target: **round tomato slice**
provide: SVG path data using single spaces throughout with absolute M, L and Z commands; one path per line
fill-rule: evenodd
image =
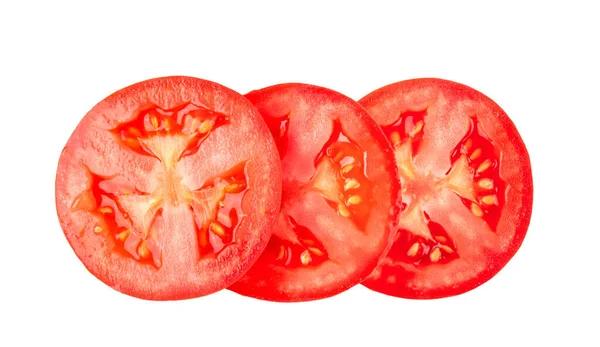
M 189 77 L 164 77 L 141 82 L 117 91 L 95 106 L 82 120 L 68 141 L 60 157 L 56 181 L 56 201 L 58 216 L 66 237 L 77 255 L 91 273 L 116 290 L 140 298 L 156 300 L 177 300 L 205 295 L 229 286 L 252 265 L 266 245 L 279 210 L 281 198 L 281 169 L 277 149 L 266 125 L 253 105 L 242 96 L 216 83 Z
M 502 109 L 490 99 L 472 88 L 453 82 L 437 79 L 417 79 L 392 84 L 375 91 L 359 101 L 380 125 L 394 149 L 402 186 L 403 211 L 400 216 L 399 229 L 396 241 L 384 261 L 364 283 L 368 288 L 393 296 L 424 299 L 445 297 L 459 294 L 475 288 L 493 277 L 511 258 L 520 246 L 526 233 L 531 214 L 533 189 L 530 162 L 526 148 L 514 125 Z
M 304 301 L 324 298 L 339 293 L 360 282 L 371 273 L 390 246 L 396 231 L 395 226 L 400 207 L 399 196 L 399 184 L 393 153 L 382 132 L 367 112 L 354 101 L 336 92 L 321 87 L 299 84 L 283 84 L 251 92 L 246 96 L 258 109 L 265 119 L 278 146 L 283 170 L 283 191 L 281 212 L 266 250 L 249 272 L 230 288 L 240 294 L 271 301 Z

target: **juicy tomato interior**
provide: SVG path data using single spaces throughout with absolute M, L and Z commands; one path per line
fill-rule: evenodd
M 174 77 L 147 81 L 119 91 L 94 108 L 82 121 L 69 141 L 60 160 L 57 178 L 57 208 L 66 236 L 80 258 L 92 273 L 115 288 L 131 295 L 151 299 L 178 299 L 203 295 L 224 288 L 242 274 L 266 244 L 279 205 L 280 171 L 276 149 L 264 122 L 243 97 L 213 83 L 190 78 Z M 237 156 L 221 156 L 221 151 L 233 149 L 237 136 L 252 135 L 256 152 L 237 150 Z M 223 88 L 218 95 L 210 95 L 194 100 L 173 91 L 173 87 L 187 88 L 200 95 L 207 89 Z M 230 104 L 229 113 L 208 107 L 216 96 Z M 151 92 L 158 96 L 161 100 L 152 100 Z
M 529 157 L 514 125 L 498 105 L 480 93 L 468 87 L 453 82 L 434 79 L 419 79 L 392 84 L 375 91 L 359 101 L 381 126 L 394 150 L 402 187 L 402 207 L 397 238 L 384 261 L 364 283 L 367 287 L 386 294 L 410 298 L 435 298 L 460 294 L 485 282 L 500 270 L 514 254 L 522 242 L 530 219 L 532 200 L 532 181 Z
M 296 84 L 285 84 L 252 92 L 246 96 L 257 106 L 267 123 L 278 147 L 283 169 L 283 191 L 281 213 L 266 250 L 246 276 L 230 288 L 241 294 L 268 300 L 283 301 L 295 301 L 319 299 L 336 294 L 361 281 L 372 271 L 390 244 L 390 238 L 395 234 L 394 221 L 399 210 L 397 176 L 393 156 L 380 129 L 359 105 L 338 93 L 319 87 Z

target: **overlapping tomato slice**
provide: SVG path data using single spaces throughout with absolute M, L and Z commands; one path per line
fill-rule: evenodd
M 336 92 L 321 87 L 299 84 L 283 84 L 251 92 L 246 96 L 258 109 L 265 119 L 278 146 L 283 170 L 283 190 L 281 212 L 266 250 L 249 272 L 230 288 L 241 294 L 267 300 L 282 301 L 298 301 L 319 299 L 339 293 L 363 280 L 374 268 L 387 250 L 396 231 L 396 218 L 400 207 L 397 172 L 393 154 L 381 130 L 361 106 L 350 99 Z
M 402 210 L 397 238 L 392 248 L 382 264 L 364 283 L 367 287 L 386 294 L 409 298 L 437 298 L 459 294 L 479 286 L 497 273 L 515 253 L 523 241 L 531 216 L 533 184 L 529 158 L 526 148 L 513 123 L 498 105 L 482 94 L 464 85 L 439 79 L 417 79 L 389 85 L 373 92 L 358 102 L 363 105 L 382 128 L 394 150 L 402 184 Z
M 56 199 L 58 214 L 66 236 L 77 255 L 90 272 L 115 289 L 140 298 L 160 300 L 184 299 L 208 294 L 227 287 L 247 270 L 260 254 L 266 245 L 279 210 L 281 195 L 281 170 L 277 149 L 266 125 L 257 111 L 244 97 L 213 82 L 187 77 L 167 77 L 142 82 L 118 91 L 95 106 L 83 119 L 69 140 L 60 158 L 56 183 Z

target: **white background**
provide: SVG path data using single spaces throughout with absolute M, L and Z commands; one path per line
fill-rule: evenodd
M 272 346 L 389 346 L 508 346 L 556 342 L 564 346 L 598 346 L 600 232 L 598 214 L 600 192 L 598 176 L 600 72 L 598 9 L 571 1 L 558 6 L 547 2 L 486 5 L 482 2 L 464 3 L 393 2 L 331 3 L 306 1 L 265 3 L 216 1 L 181 3 L 175 1 L 128 3 L 124 1 L 75 1 L 2 1 L 0 16 L 0 345 L 119 346 L 253 345 Z M 496 100 L 513 119 L 527 145 L 532 159 L 535 189 L 534 210 L 529 232 L 520 251 L 496 277 L 476 290 L 458 297 L 429 301 L 411 301 L 387 297 L 358 286 L 336 297 L 311 303 L 281 304 L 258 301 L 224 291 L 207 297 L 180 302 L 150 302 L 131 298 L 109 288 L 88 273 L 72 252 L 60 228 L 54 208 L 54 175 L 60 152 L 79 120 L 93 105 L 117 89 L 148 78 L 177 74 L 194 76 L 216 81 L 242 93 L 275 83 L 295 81 L 327 86 L 356 99 L 387 83 L 415 77 L 440 77 L 468 84 Z

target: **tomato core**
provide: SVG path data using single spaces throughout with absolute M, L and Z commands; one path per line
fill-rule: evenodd
M 216 177 L 209 179 L 205 185 L 197 189 L 192 189 L 184 184 L 176 165 L 181 158 L 196 153 L 200 145 L 214 129 L 228 123 L 228 117 L 192 104 L 186 104 L 169 110 L 153 107 L 145 108 L 132 120 L 116 127 L 112 132 L 122 145 L 142 155 L 151 156 L 162 163 L 162 171 L 156 179 L 156 189 L 148 192 L 139 190 L 122 176 L 107 177 L 96 174 L 86 167 L 89 180 L 88 187 L 73 201 L 72 210 L 83 210 L 94 214 L 99 220 L 93 231 L 97 234 L 112 239 L 120 245 L 119 249 L 139 261 L 153 263 L 157 268 L 162 265 L 160 238 L 155 232 L 164 225 L 164 210 L 184 205 L 193 213 L 196 226 L 201 256 L 217 253 L 235 240 L 235 232 L 242 215 L 241 200 L 247 188 L 244 162 Z M 128 212 L 133 210 L 141 212 L 133 215 Z

